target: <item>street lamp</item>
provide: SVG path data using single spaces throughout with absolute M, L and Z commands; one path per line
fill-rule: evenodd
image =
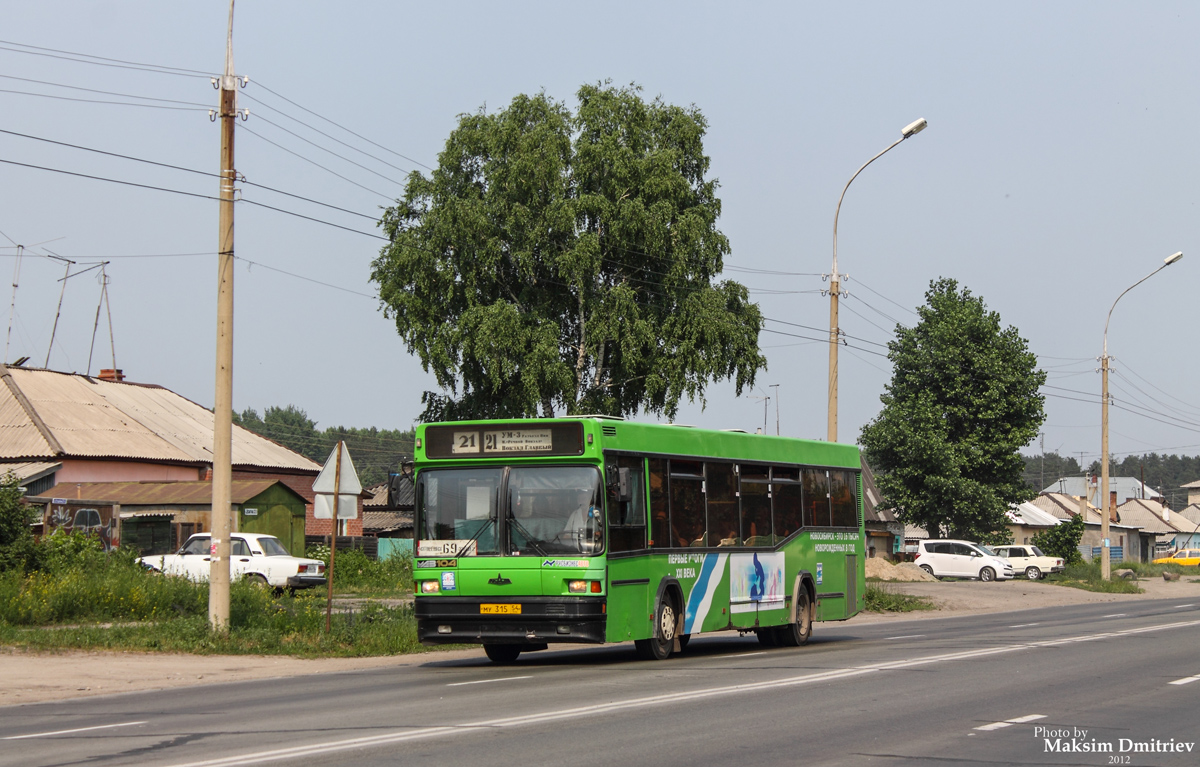
M 1109 498 L 1109 430 L 1108 426 L 1109 396 L 1108 381 L 1110 360 L 1107 349 L 1107 335 L 1112 313 L 1117 303 L 1125 294 L 1163 269 L 1181 260 L 1184 254 L 1180 250 L 1164 259 L 1164 263 L 1123 291 L 1114 302 L 1106 318 L 1103 342 L 1103 354 L 1101 358 L 1102 384 L 1102 431 L 1100 500 L 1101 514 L 1101 571 L 1102 579 L 1109 580 L 1111 568 L 1109 530 L 1110 519 Z
M 831 308 L 830 313 L 830 338 L 828 400 L 828 441 L 837 442 L 838 372 L 838 344 L 840 332 L 838 326 L 839 273 L 837 259 L 837 225 L 841 204 L 850 185 L 864 169 L 877 159 L 905 140 L 924 130 L 928 124 L 926 119 L 921 118 L 902 128 L 901 137 L 870 159 L 859 168 L 846 184 L 839 198 L 835 214 L 833 230 L 833 254 L 830 287 Z

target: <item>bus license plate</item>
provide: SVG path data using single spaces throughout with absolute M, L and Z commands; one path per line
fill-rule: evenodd
M 480 605 L 480 614 L 521 614 L 521 604 L 487 604 L 485 603 Z

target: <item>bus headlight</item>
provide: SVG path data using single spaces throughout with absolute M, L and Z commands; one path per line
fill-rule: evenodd
M 573 594 L 580 593 L 586 593 L 590 592 L 596 594 L 602 593 L 602 583 L 599 581 L 575 580 L 567 581 L 568 592 Z
M 434 580 L 426 580 L 421 582 L 421 593 L 435 593 L 439 591 L 440 585 L 438 581 Z

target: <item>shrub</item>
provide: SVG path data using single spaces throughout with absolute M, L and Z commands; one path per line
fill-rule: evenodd
M 1085 526 L 1082 516 L 1076 515 L 1069 520 L 1035 535 L 1032 539 L 1032 544 L 1038 547 L 1048 556 L 1063 558 L 1066 566 L 1082 564 L 1083 560 L 1078 548 Z
M 371 560 L 361 549 L 338 549 L 334 558 L 333 583 L 336 592 L 412 593 L 412 558 L 396 553 L 383 560 Z M 306 552 L 306 556 L 324 561 L 329 566 L 329 547 L 322 544 L 309 547 Z
M 0 573 L 11 571 L 25 572 L 36 568 L 38 564 L 38 551 L 30 528 L 31 518 L 31 509 L 23 503 L 18 479 L 10 472 L 6 472 L 0 480 Z
M 898 591 L 895 585 L 868 583 L 864 595 L 864 610 L 874 612 L 902 612 L 937 609 L 935 605 L 926 597 L 910 595 Z

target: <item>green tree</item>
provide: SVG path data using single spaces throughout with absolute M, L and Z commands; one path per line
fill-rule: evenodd
M 884 407 L 878 416 L 863 428 L 860 439 L 872 464 L 883 470 L 877 484 L 900 520 L 926 528 L 931 536 L 990 540 L 1004 529 L 1008 505 L 1032 499 L 1036 493 L 1023 480 L 1024 461 L 1019 450 L 1034 439 L 1044 418 L 1043 398 L 1038 392 L 1046 377 L 1037 367 L 1037 360 L 1014 327 L 1002 328 L 999 315 L 987 309 L 983 301 L 949 278 L 932 281 L 915 327 L 897 326 L 895 339 L 889 344 L 889 356 L 894 366 L 893 376 L 881 398 Z
M 38 555 L 30 525 L 32 520 L 30 507 L 22 502 L 22 494 L 17 477 L 9 471 L 0 478 L 0 572 L 11 570 L 24 571 L 34 569 L 38 562 Z
M 360 479 L 365 487 L 387 480 L 389 474 L 398 470 L 403 462 L 412 458 L 415 436 L 413 430 L 394 430 L 337 426 L 319 430 L 303 409 L 290 404 L 284 407 L 272 406 L 266 408 L 261 418 L 253 407 L 233 415 L 234 423 L 276 442 L 318 463 L 323 463 L 332 452 L 338 440 L 345 440 Z
M 543 94 L 516 96 L 505 110 L 461 115 L 431 175 L 410 174 L 403 199 L 385 212 L 380 223 L 390 240 L 372 266 L 385 316 L 393 319 L 405 344 L 434 375 L 443 392 L 425 392 L 423 418 L 552 416 L 557 410 L 625 415 L 644 410 L 674 416 L 682 396 L 701 401 L 708 382 L 733 378 L 740 393 L 766 364 L 757 346 L 763 317 L 744 286 L 730 280 L 716 281 L 731 247 L 716 225 L 721 208 L 702 143 L 708 123 L 698 109 L 642 99 L 639 86 L 616 87 L 603 83 L 580 88 L 575 111 Z
M 1061 557 L 1066 565 L 1080 564 L 1083 560 L 1078 547 L 1085 528 L 1085 524 L 1082 516 L 1076 515 L 1069 520 L 1035 535 L 1031 542 L 1049 556 Z

